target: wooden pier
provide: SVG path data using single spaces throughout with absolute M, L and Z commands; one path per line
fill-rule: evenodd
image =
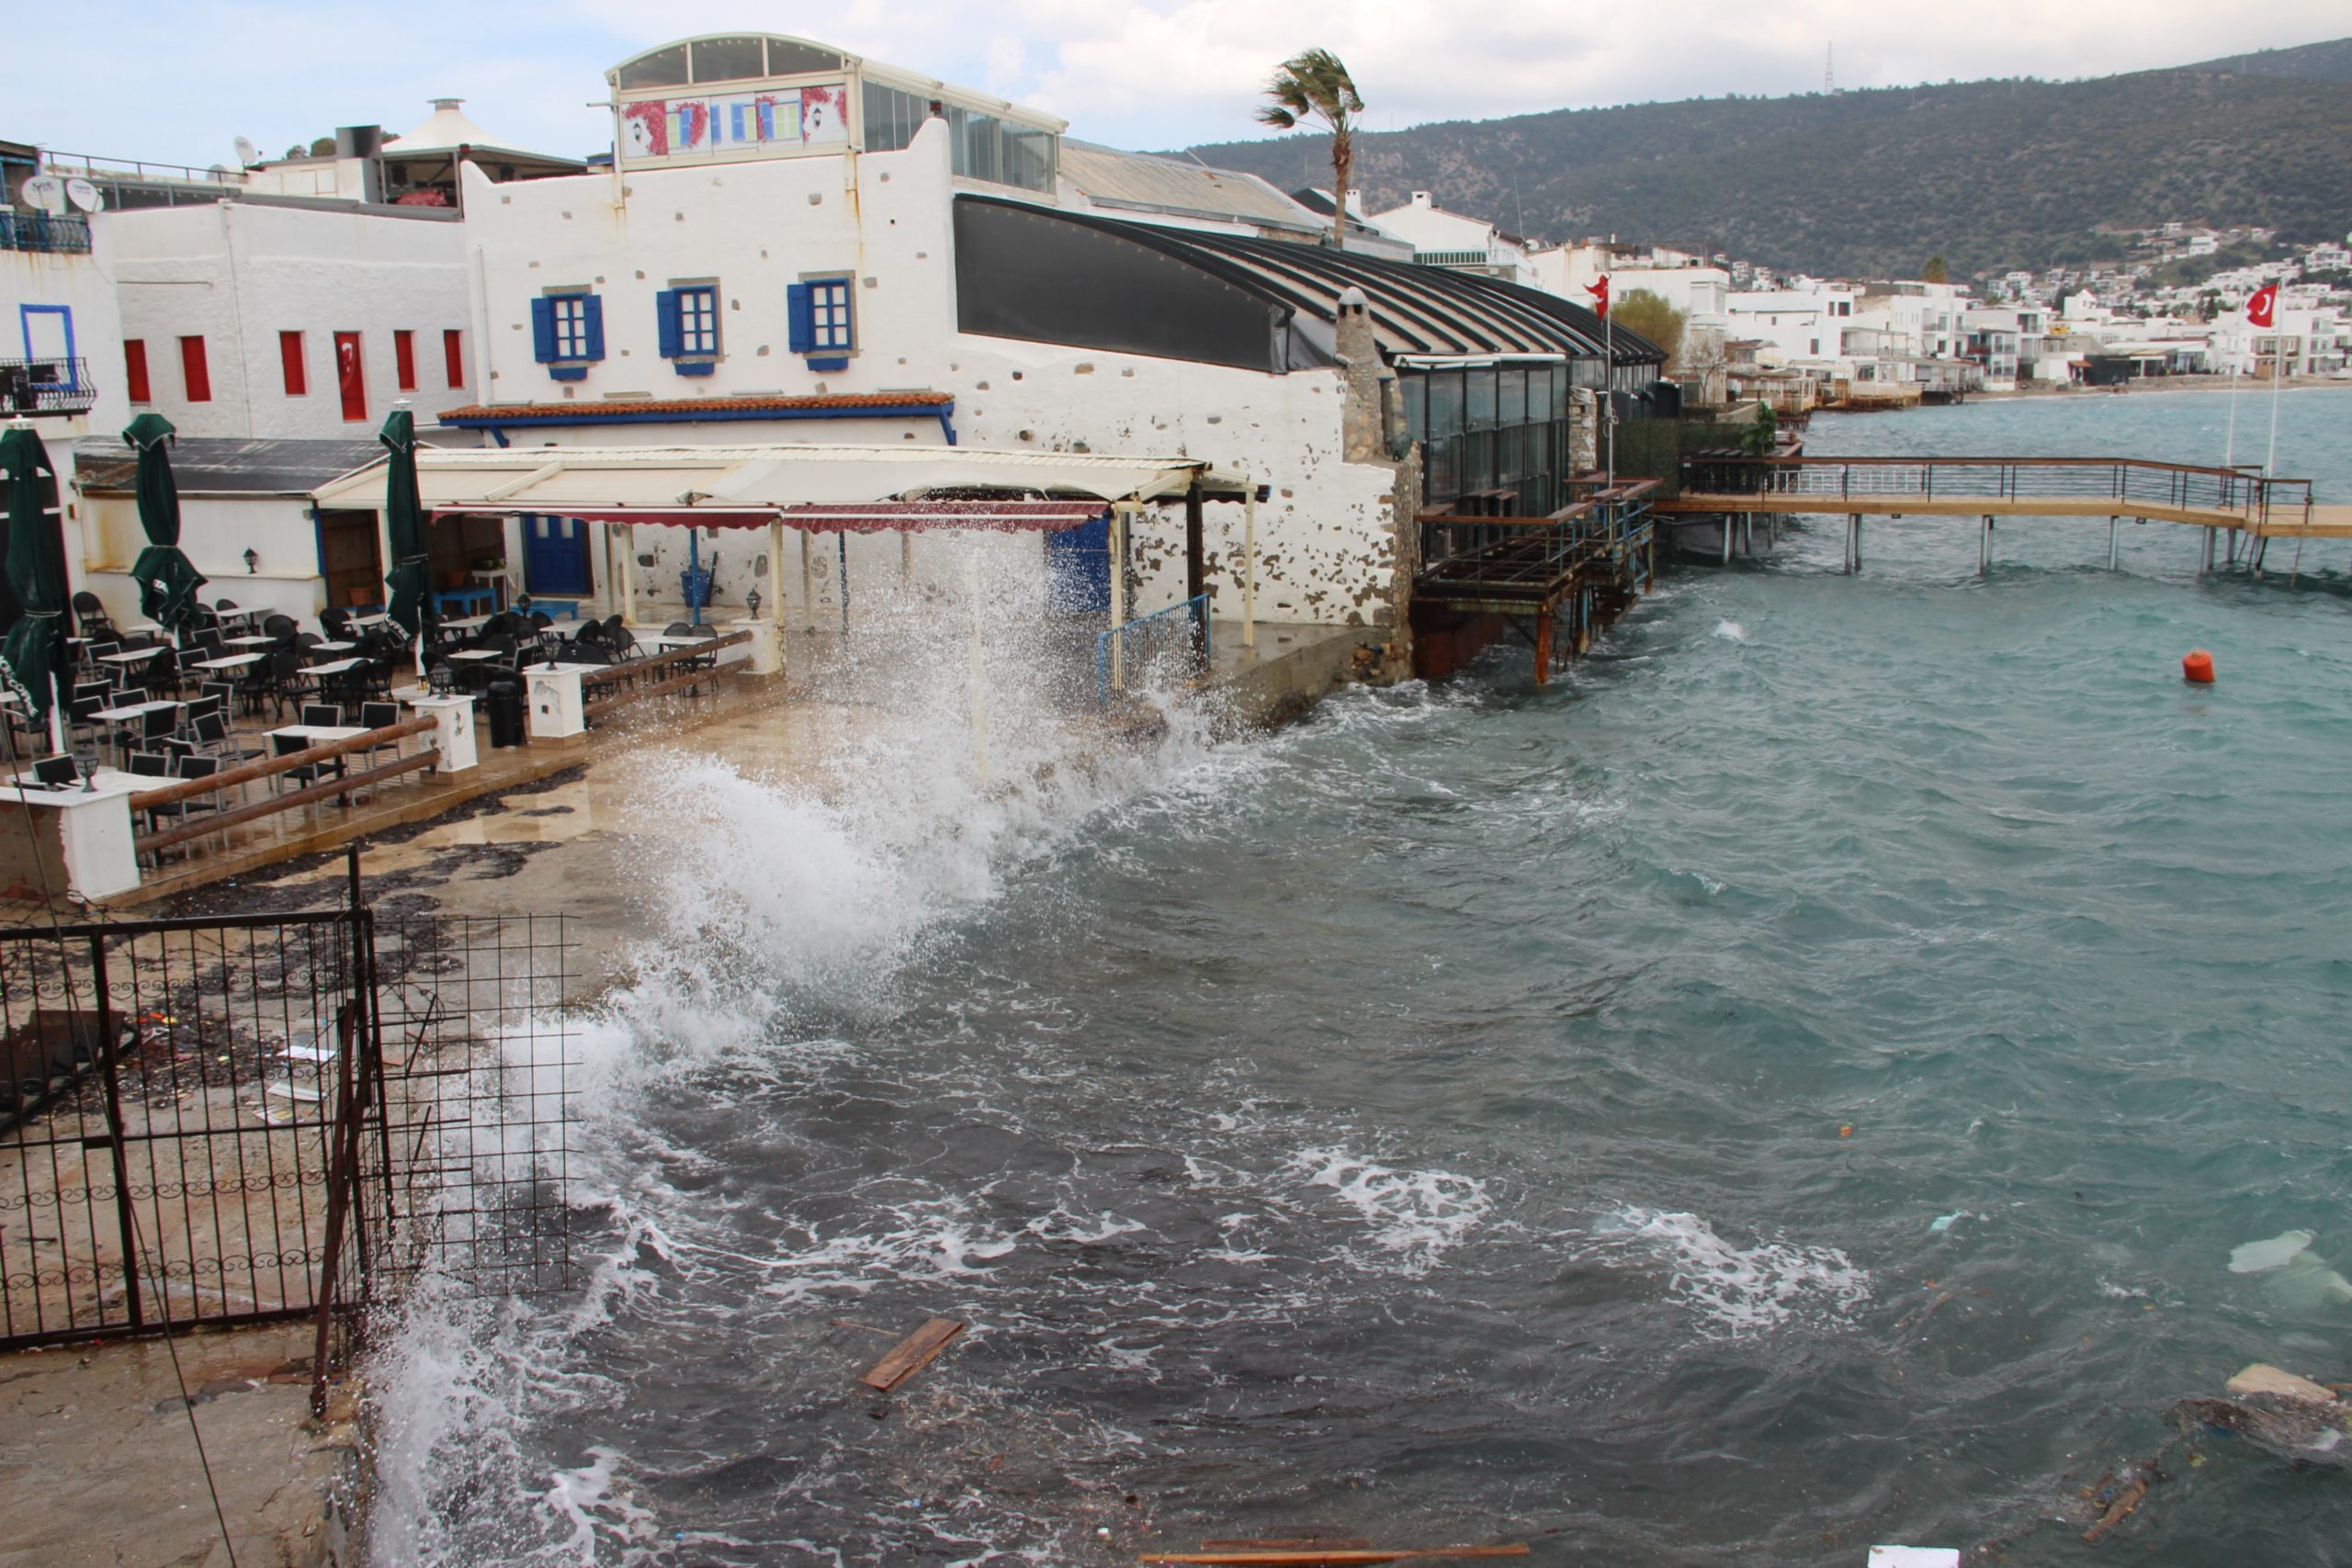
M 1984 528 L 1979 568 L 1989 566 L 1990 533 L 1995 518 L 2108 518 L 2110 565 L 2114 565 L 2120 521 L 2166 523 L 2207 529 L 2201 566 L 2210 570 L 2225 535 L 2227 559 L 2260 570 L 2269 540 L 2352 537 L 2352 506 L 2315 504 L 2309 479 L 2266 478 L 2256 467 L 2221 468 L 2116 457 L 1841 457 L 1793 455 L 1760 457 L 1706 453 L 1683 461 L 1679 494 L 1653 503 L 1661 517 L 1721 517 L 1727 556 L 1735 524 L 1791 514 L 1842 515 L 1848 519 L 1847 566 L 1860 566 L 1861 518 L 1871 515 L 1977 518 Z
M 1655 578 L 1655 546 L 1650 507 L 1659 481 L 1641 478 L 1608 482 L 1589 478 L 1568 486 L 1577 500 L 1544 517 L 1428 512 L 1419 518 L 1420 562 L 1413 591 L 1416 656 L 1425 678 L 1445 674 L 1505 628 L 1525 638 L 1533 649 L 1536 684 L 1545 683 L 1562 654 L 1574 658 L 1587 649 L 1597 628 L 1616 618 Z

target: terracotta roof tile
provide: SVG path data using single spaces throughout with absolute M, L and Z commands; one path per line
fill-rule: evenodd
M 690 418 L 697 414 L 735 414 L 869 408 L 947 407 L 955 401 L 952 394 L 929 389 L 899 392 L 837 394 L 816 396 L 762 396 L 480 405 L 467 405 L 442 411 L 436 416 L 441 423 L 465 420 L 518 423 L 634 414 L 668 414 Z

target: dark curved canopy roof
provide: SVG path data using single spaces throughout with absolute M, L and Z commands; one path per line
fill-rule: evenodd
M 1595 312 L 1540 290 L 1473 273 L 1422 265 L 1320 246 L 1131 222 L 966 193 L 956 197 L 959 206 L 1017 209 L 1031 223 L 1042 219 L 1090 229 L 1155 253 L 1261 301 L 1277 321 L 1329 355 L 1339 297 L 1351 286 L 1363 290 L 1383 355 L 1554 355 L 1599 362 L 1606 352 L 1617 366 L 1663 365 L 1667 355 L 1656 344 L 1623 328 L 1609 332 Z

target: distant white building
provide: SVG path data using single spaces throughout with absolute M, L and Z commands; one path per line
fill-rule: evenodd
M 1473 271 L 1519 283 L 1541 286 L 1529 271 L 1527 243 L 1489 220 L 1453 212 L 1436 205 L 1430 191 L 1414 191 L 1405 205 L 1371 214 L 1371 222 L 1412 244 L 1415 261 L 1422 265 Z
M 1758 363 L 1788 365 L 1804 361 L 1835 362 L 1843 352 L 1843 332 L 1853 323 L 1860 295 L 1856 288 L 1802 280 L 1803 286 L 1784 289 L 1733 291 L 1726 301 L 1732 337 L 1755 340 L 1760 344 Z

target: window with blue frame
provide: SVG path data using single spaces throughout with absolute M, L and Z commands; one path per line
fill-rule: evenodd
M 659 291 L 656 296 L 659 351 L 679 375 L 707 376 L 713 372 L 719 352 L 719 314 L 718 287 L 714 284 L 687 284 Z
M 548 367 L 552 379 L 575 381 L 584 379 L 590 365 L 605 357 L 601 299 L 592 292 L 582 289 L 553 290 L 531 301 L 535 357 Z
M 845 370 L 855 342 L 851 277 L 817 278 L 789 286 L 790 347 L 793 353 L 804 355 L 811 370 Z

